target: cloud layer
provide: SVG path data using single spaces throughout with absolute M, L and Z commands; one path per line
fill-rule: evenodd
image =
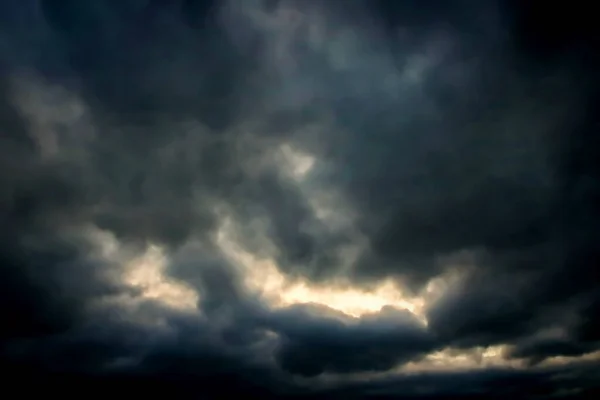
M 302 396 L 332 398 L 372 397 L 589 395 L 595 391 L 593 370 L 600 350 L 598 271 L 598 192 L 596 38 L 583 7 L 554 11 L 553 6 L 492 1 L 447 3 L 339 1 L 89 1 L 10 0 L 0 5 L 0 221 L 0 298 L 4 319 L 0 333 L 1 362 L 14 376 L 65 389 L 73 380 L 97 387 L 127 386 L 182 395 Z M 496 348 L 492 367 L 483 361 Z M 471 359 L 464 370 L 457 367 L 461 358 Z M 561 23 L 563 34 L 552 34 Z

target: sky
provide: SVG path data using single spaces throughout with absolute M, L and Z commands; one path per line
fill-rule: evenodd
M 442 0 L 214 0 L 3 0 L 0 5 L 0 360 L 3 391 L 77 398 L 86 395 L 111 396 L 131 393 L 179 398 L 424 399 L 576 399 L 600 393 L 600 208 L 599 119 L 598 32 L 591 8 L 584 1 Z

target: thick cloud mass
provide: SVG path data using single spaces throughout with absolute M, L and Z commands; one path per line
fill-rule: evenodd
M 305 375 L 316 375 L 326 371 L 336 372 L 384 371 L 390 369 L 404 360 L 408 360 L 434 348 L 435 342 L 408 311 L 399 311 L 391 309 L 383 309 L 376 315 L 364 317 L 349 326 L 340 321 L 320 317 L 312 318 L 300 310 L 289 309 L 278 322 L 282 326 L 279 330 L 285 339 L 278 355 L 282 367 L 287 370 Z
M 316 1 L 4 0 L 0 6 L 0 300 L 0 360 L 9 382 L 32 382 L 31 386 L 66 392 L 73 384 L 108 394 L 118 387 L 179 396 L 212 396 L 360 398 L 478 397 L 590 396 L 598 392 L 595 354 L 600 350 L 599 236 L 598 37 L 596 25 L 583 2 L 549 4 L 537 1 Z M 265 286 L 271 281 L 263 261 L 241 269 L 239 259 L 245 253 L 270 261 L 283 278 L 321 289 L 340 285 L 367 290 L 386 280 L 423 303 L 421 309 L 403 310 L 394 305 L 356 317 L 306 298 L 302 304 L 276 304 L 247 282 L 254 275 Z M 477 366 L 473 371 L 436 371 L 408 374 L 410 365 L 430 362 L 440 351 L 473 352 L 501 346 L 504 365 L 519 362 L 519 368 Z

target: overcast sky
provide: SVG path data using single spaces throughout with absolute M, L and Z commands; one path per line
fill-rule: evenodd
M 597 24 L 584 1 L 416 0 L 4 0 L 0 1 L 0 361 L 3 390 L 67 397 L 133 395 L 208 398 L 512 398 L 582 398 L 600 392 L 600 218 Z

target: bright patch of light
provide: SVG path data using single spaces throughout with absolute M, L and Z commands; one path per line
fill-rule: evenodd
M 503 355 L 506 349 L 505 345 L 496 345 L 498 346 L 479 347 L 468 349 L 444 349 L 427 355 L 423 359 L 406 364 L 399 368 L 398 372 L 446 371 L 472 370 L 481 368 L 500 367 L 518 368 L 522 366 L 521 360 L 513 360 L 505 359 Z
M 558 356 L 552 357 L 548 359 L 541 363 L 542 366 L 557 366 L 566 365 L 574 362 L 581 361 L 585 362 L 596 361 L 600 361 L 600 351 L 596 351 L 577 356 Z
M 109 232 L 92 227 L 85 230 L 91 241 L 96 245 L 97 256 L 103 260 L 120 266 L 113 271 L 112 279 L 119 281 L 137 290 L 139 294 L 136 298 L 121 298 L 103 299 L 103 301 L 113 301 L 129 303 L 135 303 L 141 300 L 150 300 L 159 302 L 169 307 L 184 311 L 196 310 L 200 295 L 190 286 L 169 276 L 166 271 L 168 261 L 160 246 L 150 246 L 141 254 L 132 253 L 131 249 L 123 245 Z
M 385 282 L 371 290 L 356 288 L 342 284 L 316 285 L 303 280 L 294 280 L 286 276 L 279 271 L 274 261 L 270 259 L 261 259 L 246 251 L 231 239 L 232 235 L 233 224 L 231 220 L 227 220 L 220 229 L 217 241 L 223 252 L 237 267 L 247 288 L 253 292 L 261 295 L 272 307 L 279 308 L 304 303 L 318 303 L 352 316 L 359 317 L 364 314 L 377 312 L 387 305 L 408 310 L 421 317 L 424 307 L 422 299 L 409 299 L 403 296 L 401 291 L 390 281 Z
M 290 145 L 286 144 L 280 147 L 282 158 L 281 163 L 285 166 L 289 174 L 298 181 L 305 177 L 315 164 L 315 158 L 312 156 L 293 149 Z
M 181 309 L 196 309 L 198 302 L 198 293 L 192 288 L 185 284 L 167 276 L 165 272 L 166 264 L 166 259 L 160 248 L 155 246 L 150 246 L 142 256 L 136 258 L 128 263 L 124 277 L 124 281 L 128 284 L 141 290 L 141 296 L 146 299 L 159 301 L 171 307 Z

